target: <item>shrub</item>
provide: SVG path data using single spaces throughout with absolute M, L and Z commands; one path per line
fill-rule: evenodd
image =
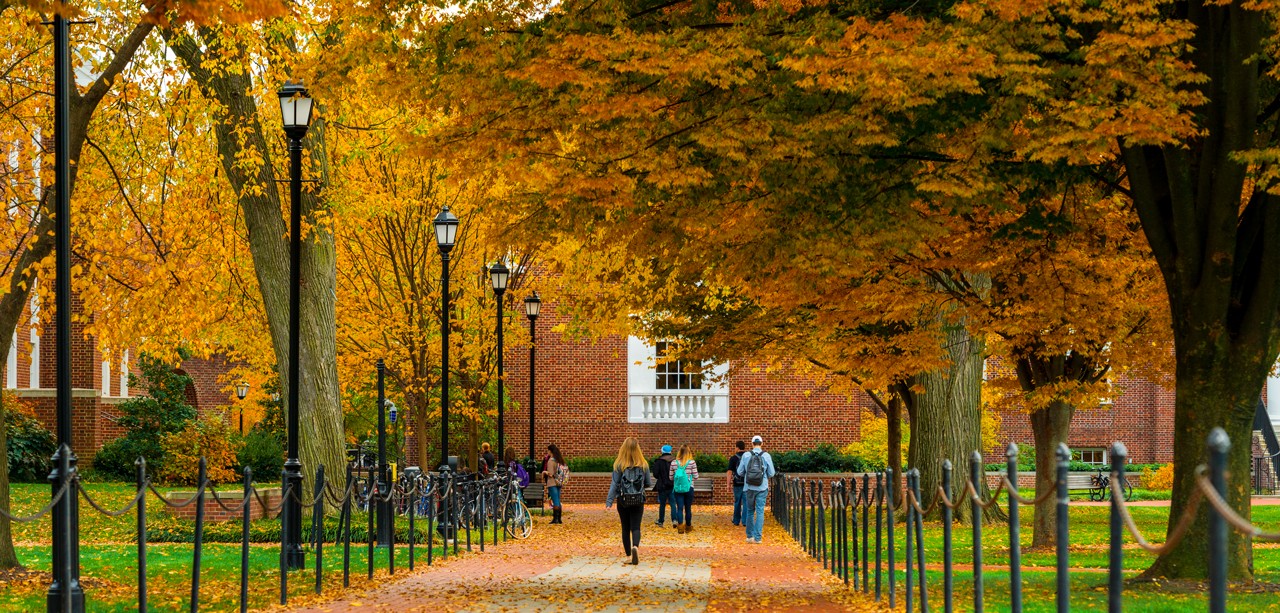
M 130 399 L 118 405 L 122 416 L 116 422 L 127 430 L 123 437 L 105 445 L 94 457 L 94 470 L 118 479 L 132 481 L 135 477 L 135 460 L 140 456 L 146 458 L 149 470 L 156 473 L 163 469 L 165 458 L 160 442 L 164 436 L 183 430 L 196 416 L 196 410 L 185 402 L 185 389 L 192 381 L 190 377 L 174 372 L 169 365 L 146 354 L 141 354 L 139 361 L 140 376 L 130 373 L 130 386 L 147 388 L 147 395 Z
M 1144 468 L 1142 472 L 1144 489 L 1160 491 L 1170 491 L 1173 485 L 1174 463 L 1169 463 L 1154 469 L 1150 467 Z
M 862 458 L 868 468 L 881 469 L 888 465 L 888 421 L 886 417 L 880 416 L 868 412 L 863 415 L 860 426 L 860 432 L 861 440 L 848 445 L 840 451 L 842 455 Z M 904 458 L 909 447 L 910 435 L 909 423 L 902 421 L 902 451 Z
M 576 457 L 567 459 L 571 472 L 612 472 L 612 466 L 615 458 L 611 457 Z
M 165 460 L 156 473 L 161 481 L 174 484 L 197 485 L 199 460 L 203 455 L 207 462 L 207 475 L 209 480 L 215 483 L 229 483 L 238 480 L 234 469 L 236 462 L 236 446 L 233 441 L 232 431 L 221 415 L 216 417 L 189 422 L 182 430 L 164 435 L 160 441 Z
M 258 482 L 278 480 L 282 474 L 284 459 L 284 448 L 279 438 L 273 433 L 255 428 L 250 431 L 244 438 L 237 454 L 237 467 L 236 472 L 241 476 L 245 467 L 252 469 L 253 479 Z
M 54 437 L 34 416 L 29 407 L 20 402 L 10 391 L 6 390 L 2 399 L 3 405 L 0 409 L 3 413 L 5 432 L 7 439 L 7 460 L 10 480 L 14 482 L 43 482 L 48 476 L 51 470 L 51 457 L 56 449 L 56 442 Z

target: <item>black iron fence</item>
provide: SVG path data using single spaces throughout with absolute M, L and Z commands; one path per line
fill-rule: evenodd
M 0 510 L 11 522 L 36 522 L 50 513 L 64 496 L 81 496 L 91 509 L 108 517 L 120 517 L 132 512 L 136 515 L 138 611 L 148 611 L 148 563 L 147 492 L 167 508 L 180 509 L 194 505 L 194 526 L 189 611 L 199 611 L 201 595 L 201 572 L 207 501 L 213 501 L 223 512 L 241 517 L 239 585 L 239 610 L 249 610 L 249 561 L 251 522 L 255 500 L 263 516 L 281 521 L 281 534 L 288 534 L 288 513 L 280 512 L 292 500 L 311 512 L 308 544 L 314 556 L 315 594 L 323 593 L 325 546 L 342 546 L 343 587 L 350 586 L 353 510 L 369 509 L 364 541 L 368 578 L 374 577 L 376 544 L 385 547 L 385 563 L 390 575 L 396 572 L 396 545 L 407 551 L 407 568 L 414 570 L 421 545 L 426 545 L 427 565 L 433 564 L 437 542 L 441 544 L 440 556 L 458 555 L 461 549 L 484 551 L 486 538 L 491 533 L 493 546 L 512 533 L 512 521 L 528 522 L 527 510 L 515 520 L 523 507 L 509 503 L 520 498 L 511 492 L 519 486 L 501 469 L 482 479 L 472 474 L 438 473 L 413 475 L 394 484 L 366 487 L 348 467 L 344 486 L 335 486 L 321 465 L 315 473 L 311 492 L 292 491 L 287 479 L 275 504 L 246 467 L 237 502 L 229 492 L 219 492 L 207 476 L 205 458 L 200 459 L 195 493 L 185 500 L 173 501 L 154 486 L 144 458 L 137 461 L 136 491 L 131 500 L 120 509 L 107 509 L 91 496 L 74 470 L 62 470 L 55 491 L 48 504 L 34 514 L 19 517 Z M 375 518 L 380 502 L 387 502 L 409 521 L 406 542 L 397 543 L 394 529 L 387 543 L 376 543 Z M 55 562 L 54 577 L 79 578 L 77 555 L 61 556 Z M 287 605 L 289 576 L 285 548 L 281 548 L 279 571 L 279 602 Z M 339 513 L 339 529 L 329 537 L 323 523 L 326 507 Z M 77 532 L 79 521 L 55 524 Z M 64 542 L 78 542 L 79 534 L 73 534 Z M 59 452 L 66 458 L 70 451 L 64 446 Z M 420 521 L 426 521 L 425 530 L 419 530 Z
M 941 506 L 942 608 L 947 613 L 953 612 L 955 580 L 952 539 L 954 510 L 967 503 L 972 517 L 981 517 L 1005 492 L 1007 500 L 1009 544 L 1010 610 L 1019 613 L 1023 607 L 1019 506 L 1032 505 L 1051 497 L 1056 499 L 1056 605 L 1058 612 L 1070 611 L 1069 450 L 1064 444 L 1057 451 L 1056 487 L 1027 500 L 1018 491 L 1018 449 L 1010 444 L 1006 471 L 989 497 L 983 499 L 979 485 L 985 480 L 981 454 L 975 451 L 970 458 L 969 474 L 956 495 L 951 462 L 943 462 L 942 479 L 931 506 L 924 508 L 918 470 L 905 471 L 902 500 L 894 501 L 893 471 L 830 481 L 807 480 L 778 475 L 771 486 L 771 506 L 774 517 L 807 552 L 853 589 L 874 595 L 876 601 L 887 599 L 890 607 L 898 607 L 898 578 L 900 572 L 906 586 L 902 594 L 906 611 L 930 611 L 923 518 Z M 1122 487 L 1128 450 L 1120 442 L 1112 446 L 1108 596 L 1110 612 L 1123 610 L 1123 543 L 1126 530 L 1141 549 L 1160 555 L 1180 542 L 1204 504 L 1209 516 L 1209 611 L 1225 611 L 1227 595 L 1227 529 L 1234 529 L 1254 539 L 1280 541 L 1280 532 L 1266 532 L 1239 515 L 1225 502 L 1227 453 L 1230 443 L 1224 431 L 1217 429 L 1208 437 L 1209 463 L 1197 468 L 1196 484 L 1184 514 L 1163 544 L 1148 543 L 1130 514 Z M 972 523 L 972 603 L 974 612 L 984 611 L 983 521 Z M 904 514 L 904 558 L 900 571 L 896 555 L 898 513 Z

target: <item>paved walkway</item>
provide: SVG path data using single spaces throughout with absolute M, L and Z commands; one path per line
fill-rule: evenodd
M 474 611 L 478 612 L 623 611 L 653 612 L 770 610 L 775 611 L 844 611 L 879 610 L 848 590 L 803 553 L 771 519 L 766 524 L 764 545 L 747 545 L 742 529 L 731 526 L 728 507 L 695 507 L 694 532 L 684 535 L 653 525 L 654 509 L 646 511 L 639 566 L 624 565 L 616 511 L 596 507 L 568 506 L 564 525 L 550 525 L 541 517 L 532 537 L 524 541 L 511 541 L 485 553 L 464 555 L 408 575 L 364 593 L 350 593 L 338 600 L 309 607 L 307 612 L 382 611 Z

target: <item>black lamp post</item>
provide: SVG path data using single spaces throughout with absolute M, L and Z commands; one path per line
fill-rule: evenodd
M 541 301 L 536 291 L 532 295 L 526 298 L 524 302 L 527 316 L 530 322 L 530 330 L 531 338 L 529 364 L 529 454 L 530 459 L 535 458 L 535 366 L 536 344 L 536 320 L 539 314 Z
M 53 17 L 55 100 L 55 207 L 54 211 L 55 231 L 56 383 L 56 423 L 58 448 L 52 459 L 53 469 L 49 475 L 54 495 L 75 478 L 77 459 L 72 450 L 72 334 L 70 197 L 71 181 L 69 121 L 70 117 L 71 67 L 69 50 L 68 23 L 62 9 L 57 9 Z M 78 497 L 74 488 L 68 488 L 53 508 L 52 529 L 52 581 L 47 594 L 46 604 L 48 612 L 79 613 L 84 611 L 84 593 L 80 582 L 78 512 Z
M 243 401 L 245 399 L 250 388 L 248 382 L 242 380 L 236 384 L 235 388 L 237 397 L 239 401 Z M 242 436 L 244 432 L 244 417 L 243 412 L 244 408 L 242 403 L 239 408 L 239 431 Z
M 509 279 L 510 271 L 500 260 L 499 261 L 489 268 L 489 272 L 497 306 L 496 332 L 497 336 L 497 405 L 498 409 L 497 424 L 497 455 L 500 459 L 505 451 L 504 438 L 504 321 L 503 296 Z
M 450 253 L 455 243 L 457 228 L 459 223 L 457 218 L 446 205 L 434 220 L 437 242 L 441 255 L 442 271 L 441 284 L 442 302 L 441 327 L 441 472 L 447 471 L 449 462 L 448 436 L 449 414 L 449 343 L 450 321 L 449 268 Z
M 376 363 L 377 374 L 378 430 L 378 483 L 377 492 L 386 499 L 380 499 L 376 506 L 377 524 L 377 542 L 379 547 L 387 547 L 391 541 L 392 533 L 394 527 L 391 500 L 387 495 L 390 490 L 390 483 L 386 453 L 386 408 L 388 403 L 385 396 L 385 365 L 383 359 L 378 359 Z
M 290 296 L 287 431 L 287 457 L 284 467 L 285 492 L 293 492 L 286 497 L 282 530 L 282 544 L 288 569 L 302 569 L 305 564 L 305 554 L 301 545 L 301 499 L 303 481 L 302 466 L 298 456 L 299 434 L 300 343 L 301 225 L 302 141 L 308 130 L 314 104 L 302 83 L 286 82 L 278 93 L 281 108 L 283 128 L 289 140 L 291 221 L 290 226 Z

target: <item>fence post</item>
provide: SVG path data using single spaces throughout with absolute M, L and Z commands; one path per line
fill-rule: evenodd
M 909 613 L 913 610 L 913 589 L 914 585 L 913 552 L 913 536 L 915 521 L 915 513 L 911 498 L 914 493 L 913 484 L 914 476 L 917 469 L 913 468 L 905 472 L 904 496 L 902 502 L 906 515 L 905 520 L 906 528 L 904 537 L 905 599 L 905 609 Z
M 875 497 L 876 519 L 876 544 L 875 549 L 876 553 L 875 574 L 875 600 L 880 602 L 882 587 L 882 522 L 884 493 L 883 474 L 879 472 L 876 475 L 876 493 Z
M 891 467 L 885 470 L 886 478 L 885 496 L 886 504 L 886 530 L 888 545 L 887 553 L 888 599 L 890 608 L 894 608 L 896 604 L 896 553 L 894 529 L 895 519 L 894 515 L 895 511 L 894 489 L 901 479 L 901 475 L 896 475 Z
M 928 613 L 928 603 L 923 541 L 923 515 L 917 511 L 915 515 L 916 520 L 915 527 L 916 535 L 918 584 L 921 613 Z M 923 506 L 920 485 L 920 471 L 915 468 L 913 478 L 913 490 L 918 503 Z
M 815 500 L 815 509 L 817 520 L 815 524 L 815 539 L 816 543 L 814 555 L 815 559 L 820 559 L 825 568 L 827 561 L 826 520 L 824 498 L 824 483 L 816 479 L 814 485 L 816 489 Z
M 434 481 L 438 482 L 433 486 L 429 485 L 428 490 L 429 496 L 426 505 L 428 525 L 427 531 L 428 537 L 428 546 L 427 561 L 429 567 L 433 564 L 434 537 L 437 509 L 434 499 L 438 494 L 439 482 L 438 477 L 433 477 L 427 474 L 428 483 Z
M 416 479 L 409 491 L 408 507 L 407 511 L 409 524 L 408 557 L 408 566 L 410 571 L 413 571 L 415 567 L 415 545 L 416 541 L 415 524 L 415 515 L 418 493 L 419 481 Z
M 944 613 L 953 613 L 953 578 L 952 533 L 953 511 L 952 507 L 940 501 L 942 516 L 943 540 L 944 574 L 944 587 L 943 591 L 944 603 Z M 952 479 L 953 475 L 953 465 L 949 459 L 944 459 L 942 466 L 941 486 L 946 500 L 952 505 L 959 504 L 953 497 Z
M 343 499 L 343 505 L 340 517 L 340 528 L 343 532 L 344 545 L 343 566 L 343 584 L 345 589 L 350 586 L 350 540 L 352 512 L 352 499 L 355 493 L 352 487 L 353 477 L 353 470 L 352 465 L 348 463 L 346 474 L 346 487 Z
M 985 484 L 985 475 L 982 454 L 976 450 L 970 454 L 970 485 L 966 489 L 970 494 L 972 534 L 973 596 L 975 613 L 983 613 L 983 591 L 982 542 L 983 506 L 980 500 L 981 484 Z
M 136 481 L 139 493 L 139 498 L 137 506 L 137 517 L 136 521 L 137 529 L 138 573 L 138 609 L 140 613 L 144 613 L 148 610 L 147 599 L 147 559 L 146 494 L 145 490 L 147 481 L 146 462 L 144 457 L 139 456 L 135 462 L 136 470 Z
M 324 536 L 323 523 L 323 493 L 325 482 L 325 474 L 324 465 L 320 464 L 317 468 L 315 479 L 313 508 L 312 537 L 315 549 L 315 591 L 317 595 L 322 594 L 322 580 L 323 576 L 322 553 Z
M 1227 583 L 1228 528 L 1224 516 L 1210 505 L 1209 516 L 1209 570 L 1210 590 L 1209 595 L 1210 613 L 1224 613 L 1226 609 Z M 1225 481 L 1227 457 L 1230 446 L 1229 437 L 1222 428 L 1214 428 L 1209 435 L 1207 442 L 1209 450 L 1209 476 L 1214 489 L 1221 497 L 1226 498 L 1226 485 Z M 1116 484 L 1123 486 L 1123 480 Z
M 1006 470 L 1009 483 L 1008 505 L 1009 527 L 1010 596 L 1010 613 L 1022 613 L 1022 595 L 1020 533 L 1019 504 L 1016 498 L 1019 492 L 1017 480 L 1018 476 L 1018 460 L 1019 450 L 1017 444 L 1011 442 L 1008 446 L 1006 452 Z
M 1057 590 L 1056 601 L 1058 613 L 1066 613 L 1070 611 L 1069 599 L 1069 503 L 1068 474 L 1071 455 L 1066 443 L 1060 443 L 1057 450 L 1056 484 L 1057 502 L 1056 548 L 1057 558 Z
M 204 491 L 207 479 L 207 465 L 205 457 L 201 456 L 198 463 L 198 470 L 196 500 L 196 511 L 194 541 L 190 612 L 197 613 L 199 609 L 199 596 L 203 533 L 205 496 Z
M 286 500 L 290 493 L 291 481 L 283 474 L 282 481 L 279 517 L 281 522 L 281 538 L 282 540 L 279 561 L 280 605 L 287 605 L 287 584 L 288 580 L 287 567 L 287 536 L 289 528 L 288 514 L 285 510 Z
M 870 478 L 868 474 L 864 473 L 862 487 L 863 492 L 862 527 L 862 589 L 864 593 L 869 591 L 868 580 L 869 576 L 868 571 L 869 565 L 868 552 L 869 554 L 868 523 L 869 511 L 872 499 L 872 491 L 869 486 Z
M 1111 495 L 1110 516 L 1109 586 L 1108 598 L 1109 604 L 1108 609 L 1110 613 L 1122 613 L 1123 575 L 1123 555 L 1122 551 L 1123 537 L 1123 529 L 1118 500 Z M 1112 462 L 1111 480 L 1119 479 L 1123 477 L 1128 454 L 1127 449 L 1122 442 L 1114 442 L 1112 448 L 1110 457 Z
M 378 478 L 374 478 L 371 488 L 368 491 L 368 497 L 366 506 L 367 514 L 367 546 L 366 563 L 367 579 L 372 579 L 374 572 L 374 548 L 376 536 L 375 533 L 375 518 L 376 512 L 379 506 L 378 497 L 381 495 Z
M 248 575 L 249 553 L 249 539 L 252 502 L 252 468 L 246 466 L 243 470 L 242 507 L 242 532 L 240 566 L 240 612 L 245 613 L 248 609 Z

